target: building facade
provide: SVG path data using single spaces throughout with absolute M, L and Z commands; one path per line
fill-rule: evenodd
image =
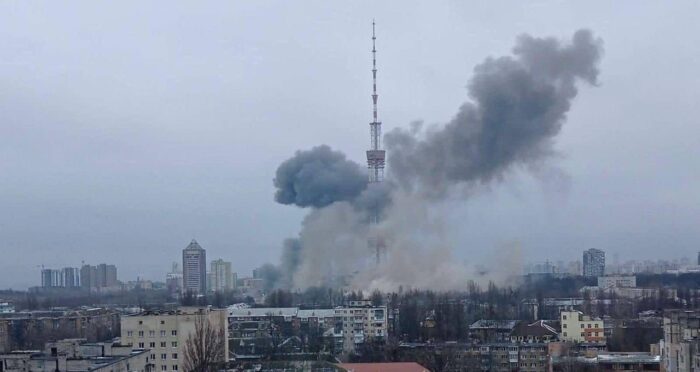
M 598 249 L 592 248 L 583 252 L 583 275 L 590 277 L 597 277 L 605 275 L 605 252 Z
M 633 275 L 624 275 L 626 276 L 618 275 L 610 275 L 606 276 L 599 276 L 597 280 L 598 286 L 600 288 L 606 289 L 607 288 L 632 288 L 636 287 L 636 277 Z
M 28 351 L 16 351 L 10 354 L 0 355 L 0 371 L 7 372 L 53 372 L 60 371 L 83 372 L 153 372 L 153 364 L 149 357 L 149 351 L 142 349 L 137 350 L 111 342 L 99 343 L 89 343 L 84 339 L 66 339 L 47 344 L 43 351 L 32 350 Z
M 560 315 L 561 329 L 560 340 L 581 343 L 603 343 L 606 341 L 604 329 L 604 323 L 602 319 L 590 317 L 579 311 L 562 311 Z
M 231 269 L 231 262 L 227 262 L 221 259 L 211 261 L 209 276 L 209 290 L 215 292 L 221 292 L 235 289 L 234 275 Z
M 140 349 L 150 349 L 150 357 L 155 366 L 155 371 L 184 371 L 183 364 L 188 337 L 195 332 L 197 321 L 206 321 L 218 332 L 222 332 L 223 342 L 221 346 L 223 350 L 224 362 L 228 360 L 229 339 L 228 326 L 228 311 L 208 308 L 181 307 L 177 311 L 163 312 L 146 312 L 141 314 L 123 317 L 121 323 L 121 337 L 122 343 Z
M 663 320 L 664 338 L 660 341 L 659 348 L 661 352 L 662 364 L 663 370 L 669 372 L 685 372 L 700 371 L 700 311 L 696 310 L 665 310 Z
M 118 335 L 120 316 L 116 311 L 98 308 L 82 310 L 18 312 L 4 314 L 0 314 L 0 353 L 5 353 L 15 350 L 42 350 L 47 341 L 69 338 L 84 338 L 91 342 L 108 340 Z
M 386 306 L 373 306 L 369 303 L 361 302 L 346 306 L 329 309 L 319 309 L 303 310 L 295 307 L 285 308 L 262 308 L 230 307 L 229 312 L 229 325 L 234 351 L 239 354 L 265 353 L 266 345 L 279 344 L 294 337 L 309 341 L 310 344 L 323 344 L 326 350 L 332 350 L 336 352 L 352 350 L 358 345 L 370 341 L 382 341 L 386 339 L 388 330 L 387 311 Z
M 207 282 L 206 265 L 206 252 L 194 239 L 182 252 L 183 267 L 183 290 L 199 294 L 205 294 L 207 290 L 206 286 Z

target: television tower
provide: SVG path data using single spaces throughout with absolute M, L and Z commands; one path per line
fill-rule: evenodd
M 373 91 L 372 95 L 373 107 L 373 120 L 370 124 L 371 144 L 370 149 L 366 151 L 370 186 L 374 183 L 379 183 L 383 181 L 386 155 L 385 150 L 381 149 L 381 123 L 378 119 L 377 103 L 378 99 L 377 89 L 376 44 L 375 23 L 373 19 L 372 28 L 372 59 Z M 372 232 L 369 241 L 370 249 L 375 250 L 377 265 L 385 255 L 386 246 L 383 239 Z M 379 211 L 376 207 L 370 214 L 370 225 L 376 225 L 379 221 Z

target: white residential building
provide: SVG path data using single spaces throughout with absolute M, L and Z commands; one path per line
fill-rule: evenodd
M 560 314 L 561 328 L 561 335 L 560 339 L 564 341 L 579 342 L 598 343 L 605 342 L 604 327 L 603 320 L 598 318 L 593 318 L 584 314 L 579 311 L 562 311 Z
M 155 371 L 183 371 L 184 356 L 187 339 L 195 330 L 195 322 L 202 317 L 210 322 L 211 326 L 224 332 L 224 354 L 228 359 L 228 311 L 224 309 L 218 309 L 187 307 L 181 307 L 177 311 L 165 312 L 148 312 L 137 315 L 121 317 L 121 339 L 123 344 L 142 349 L 149 349 L 151 359 L 156 366 Z

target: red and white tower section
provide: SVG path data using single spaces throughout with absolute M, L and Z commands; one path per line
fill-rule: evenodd
M 373 66 L 372 70 L 373 80 L 373 91 L 372 95 L 373 107 L 373 120 L 370 124 L 370 130 L 371 138 L 370 149 L 366 151 L 370 184 L 383 182 L 386 153 L 381 147 L 381 123 L 378 119 L 378 112 L 377 105 L 378 101 L 377 86 L 376 46 L 375 22 L 373 21 L 372 26 L 373 30 L 372 37 L 372 60 Z M 369 243 L 370 247 L 376 255 L 377 264 L 386 256 L 386 246 L 384 240 L 374 232 L 371 232 Z M 371 230 L 376 230 L 376 225 L 379 221 L 379 211 L 376 207 L 371 213 L 370 218 L 371 228 Z

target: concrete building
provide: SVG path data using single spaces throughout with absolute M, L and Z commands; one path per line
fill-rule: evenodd
M 109 342 L 101 343 L 89 343 L 84 339 L 66 339 L 46 344 L 44 351 L 16 351 L 9 354 L 0 355 L 0 371 L 7 372 L 51 372 L 60 371 L 83 372 L 93 371 L 106 372 L 153 372 L 153 364 L 149 357 L 149 351 L 141 349 L 134 350 L 133 348 Z
M 91 342 L 108 340 L 118 335 L 120 316 L 116 311 L 98 308 L 81 310 L 47 311 L 16 312 L 4 314 L 0 314 L 0 353 L 5 353 L 15 350 L 41 350 L 47 341 L 68 338 L 84 338 Z
M 615 275 L 609 275 L 607 276 L 599 276 L 597 280 L 599 288 L 604 288 L 602 289 L 611 288 L 632 288 L 636 287 L 636 277 L 632 275 L 627 276 Z
M 252 308 L 233 306 L 229 308 L 229 323 L 233 345 L 237 352 L 251 354 L 254 349 L 256 353 L 264 352 L 260 345 L 271 343 L 266 341 L 271 337 L 276 337 L 283 340 L 301 334 L 313 335 L 324 340 L 321 341 L 333 346 L 336 351 L 354 349 L 356 345 L 372 340 L 384 340 L 387 336 L 388 329 L 387 310 L 385 306 L 374 307 L 368 302 L 354 302 L 347 306 L 330 309 L 323 309 L 301 310 L 295 307 L 287 308 Z
M 481 319 L 476 321 L 469 326 L 469 336 L 472 340 L 484 343 L 498 343 L 510 341 L 511 334 L 518 323 L 518 320 L 499 320 Z
M 94 291 L 117 290 L 121 289 L 120 286 L 117 275 L 117 270 L 116 266 L 111 264 L 102 263 L 97 265 L 83 265 L 80 270 L 80 287 L 85 290 Z
M 231 269 L 231 262 L 227 262 L 221 259 L 211 261 L 209 276 L 209 291 L 218 292 L 233 290 L 235 287 L 234 275 Z
M 560 340 L 580 343 L 584 342 L 589 343 L 603 343 L 606 341 L 604 331 L 604 324 L 602 319 L 596 318 L 592 318 L 579 311 L 562 311 L 560 315 L 561 331 Z
M 601 250 L 592 248 L 583 252 L 583 275 L 590 277 L 596 277 L 605 275 L 605 252 Z
M 195 332 L 197 320 L 206 320 L 214 329 L 223 333 L 223 354 L 226 358 L 222 362 L 227 361 L 229 348 L 228 311 L 208 308 L 182 307 L 176 311 L 164 312 L 146 312 L 141 314 L 121 317 L 121 339 L 123 344 L 130 345 L 135 348 L 145 348 L 150 350 L 150 358 L 155 364 L 155 371 L 184 371 L 183 365 L 186 345 L 188 337 Z
M 700 311 L 696 310 L 665 310 L 663 319 L 664 337 L 659 344 L 659 350 L 661 351 L 662 367 L 664 371 L 671 372 L 688 372 L 700 370 Z
M 183 266 L 183 290 L 199 294 L 205 294 L 207 289 L 206 286 L 207 282 L 206 267 L 206 251 L 193 239 L 191 243 L 182 251 Z

